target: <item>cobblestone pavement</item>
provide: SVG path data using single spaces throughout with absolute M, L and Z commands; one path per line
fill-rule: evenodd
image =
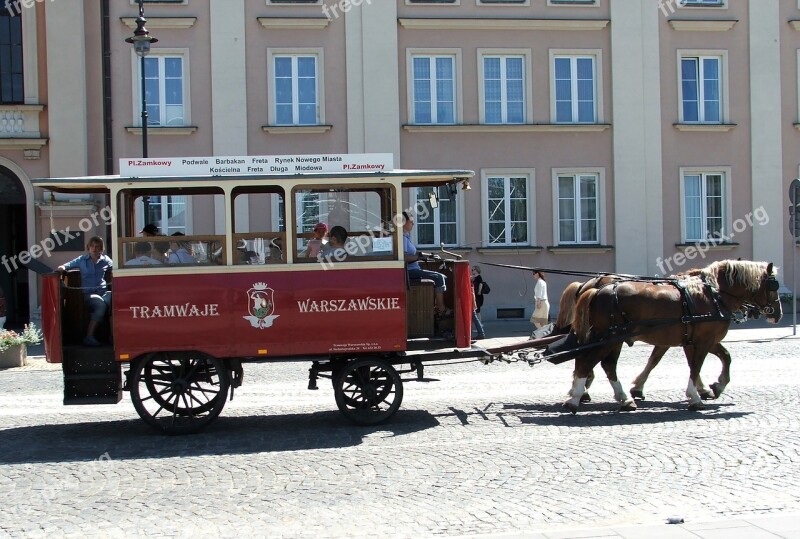
M 600 377 L 592 389 L 594 401 L 572 417 L 559 407 L 570 384 L 571 364 L 445 364 L 425 369 L 430 381 L 406 383 L 402 409 L 385 425 L 361 428 L 347 423 L 336 410 L 330 383 L 320 379 L 320 391 L 305 390 L 307 364 L 245 365 L 245 382 L 214 424 L 198 435 L 166 438 L 151 431 L 136 415 L 128 395 L 116 406 L 63 407 L 60 368 L 39 361 L 29 367 L 0 371 L 0 537 L 112 537 L 133 536 L 206 537 L 368 537 L 505 536 L 569 537 L 568 529 L 662 523 L 672 515 L 690 522 L 800 513 L 800 368 L 798 342 L 785 327 L 771 330 L 733 330 L 726 341 L 733 357 L 732 381 L 725 395 L 698 413 L 687 412 L 684 392 L 689 372 L 681 352 L 671 350 L 647 382 L 647 399 L 634 413 L 617 413 L 610 386 Z M 630 380 L 642 367 L 650 348 L 639 345 L 624 350 L 619 369 L 621 380 Z M 702 373 L 709 383 L 716 378 L 720 362 L 710 357 Z

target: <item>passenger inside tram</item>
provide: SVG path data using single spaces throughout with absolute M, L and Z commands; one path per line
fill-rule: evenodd
M 347 260 L 348 253 L 345 248 L 348 236 L 347 230 L 341 226 L 334 226 L 329 233 L 329 241 L 323 248 L 320 257 L 328 262 L 339 262 Z
M 197 259 L 191 254 L 191 244 L 185 240 L 177 239 L 170 239 L 170 253 L 168 257 L 168 264 L 193 264 L 197 263 Z M 172 238 L 184 237 L 184 234 L 180 232 L 176 232 L 170 236 Z
M 163 261 L 150 256 L 152 252 L 153 248 L 149 242 L 136 242 L 134 249 L 135 257 L 129 260 L 125 264 L 126 267 L 131 266 L 147 266 L 162 265 Z

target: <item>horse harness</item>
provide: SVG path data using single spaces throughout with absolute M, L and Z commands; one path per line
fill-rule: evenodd
M 719 289 L 711 284 L 706 278 L 702 276 L 703 294 L 709 297 L 713 306 L 712 313 L 698 313 L 696 302 L 685 281 L 678 279 L 665 279 L 654 283 L 660 285 L 670 285 L 675 287 L 680 294 L 683 313 L 679 320 L 684 326 L 684 346 L 693 345 L 692 330 L 694 323 L 705 322 L 730 321 L 735 319 L 734 313 L 727 309 L 722 302 Z M 630 325 L 646 325 L 648 329 L 630 333 L 624 340 L 630 347 L 633 343 L 632 337 L 654 329 L 660 326 L 673 324 L 677 321 L 673 318 L 632 321 L 620 304 L 617 288 L 620 283 L 631 281 L 626 279 L 625 281 L 616 281 L 606 286 L 612 286 L 612 294 L 614 307 L 620 314 L 623 323 L 617 326 L 614 322 L 614 313 L 610 315 L 611 325 L 608 329 L 608 333 L 612 335 L 624 333 Z

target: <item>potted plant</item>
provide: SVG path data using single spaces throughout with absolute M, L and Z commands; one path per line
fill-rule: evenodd
M 15 367 L 19 367 L 24 365 L 27 357 L 27 345 L 40 343 L 42 338 L 38 329 L 33 325 L 29 324 L 24 327 L 23 332 L 17 332 L 10 330 L 0 329 L 0 368 Z

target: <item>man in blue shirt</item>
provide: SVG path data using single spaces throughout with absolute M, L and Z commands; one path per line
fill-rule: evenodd
M 429 279 L 434 281 L 435 291 L 436 312 L 441 317 L 446 317 L 452 315 L 452 310 L 446 308 L 444 300 L 444 292 L 446 289 L 446 278 L 444 274 L 437 272 L 421 269 L 418 261 L 419 257 L 416 247 L 409 236 L 414 224 L 414 219 L 404 210 L 403 215 L 404 258 L 407 264 L 407 270 L 410 279 Z
M 86 304 L 91 311 L 91 317 L 83 343 L 88 346 L 99 346 L 100 342 L 94 337 L 94 333 L 111 303 L 111 293 L 108 289 L 106 279 L 106 271 L 110 271 L 112 267 L 112 260 L 104 254 L 104 240 L 97 236 L 90 238 L 87 244 L 87 254 L 82 255 L 58 267 L 56 271 L 63 272 L 76 268 L 80 270 L 81 276 L 81 286 Z

